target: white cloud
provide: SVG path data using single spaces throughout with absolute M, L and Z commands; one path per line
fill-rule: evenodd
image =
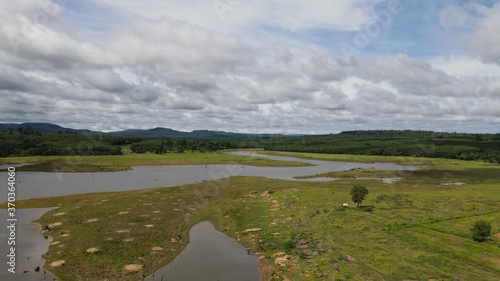
M 117 14 L 132 13 L 121 27 L 106 30 L 106 34 L 92 33 L 81 36 L 81 30 L 68 22 L 65 6 L 53 6 L 47 22 L 37 24 L 32 15 L 45 10 L 33 1 L 22 0 L 10 5 L 0 4 L 2 31 L 0 35 L 0 120 L 8 122 L 31 121 L 35 120 L 106 131 L 129 128 L 170 127 L 181 130 L 208 129 L 246 132 L 323 133 L 355 129 L 375 129 L 379 128 L 448 130 L 454 126 L 467 130 L 495 130 L 500 117 L 495 109 L 500 107 L 500 70 L 498 65 L 485 63 L 495 61 L 496 49 L 492 27 L 497 21 L 492 15 L 499 8 L 481 8 L 475 38 L 486 45 L 473 47 L 483 59 L 460 56 L 442 56 L 426 61 L 402 54 L 359 56 L 349 62 L 332 55 L 325 49 L 306 42 L 292 46 L 286 38 L 265 36 L 261 41 L 254 29 L 273 27 L 290 31 L 310 28 L 340 31 L 355 30 L 372 20 L 369 10 L 377 1 L 320 1 L 243 1 L 224 14 L 224 21 L 219 18 L 210 1 L 94 1 L 121 9 Z M 454 10 L 442 13 L 442 24 L 452 29 L 461 25 L 462 20 L 450 21 Z M 14 49 L 10 41 L 12 34 L 24 39 Z M 27 25 L 30 33 L 22 31 Z
M 483 60 L 500 64 L 500 34 L 497 29 L 500 25 L 500 4 L 496 3 L 493 7 L 489 8 L 479 5 L 475 5 L 473 6 L 477 12 L 482 15 L 478 19 L 478 27 L 468 41 L 468 45 L 471 50 L 479 54 Z
M 226 0 L 216 0 L 212 1 L 196 0 L 183 1 L 179 0 L 160 1 L 152 0 L 141 1 L 125 0 L 119 1 L 103 0 L 106 4 L 118 7 L 124 11 L 148 18 L 157 18 L 168 17 L 189 22 L 211 29 L 227 32 L 237 32 L 254 24 L 274 25 L 293 30 L 308 28 L 334 28 L 344 30 L 358 30 L 365 24 L 373 20 L 372 7 L 382 0 L 348 0 L 326 1 L 276 0 L 272 1 L 266 0 L 238 0 L 234 1 Z

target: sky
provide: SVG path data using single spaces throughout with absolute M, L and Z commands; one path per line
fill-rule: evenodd
M 399 129 L 478 133 L 500 133 L 500 4 L 495 1 L 423 0 L 316 0 L 312 1 L 292 0 L 18 0 L 0 2 L 0 123 L 47 122 L 73 128 L 109 131 L 163 127 L 184 131 L 204 129 L 249 133 L 324 134 L 352 130 Z

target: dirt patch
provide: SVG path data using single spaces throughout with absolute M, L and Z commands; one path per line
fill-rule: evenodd
M 136 264 L 129 264 L 124 267 L 124 270 L 130 272 L 138 272 L 142 270 L 143 266 L 144 265 Z
M 262 228 L 253 228 L 251 229 L 247 229 L 243 231 L 242 232 L 242 233 L 246 233 L 257 232 L 262 230 Z
M 126 229 L 121 229 L 123 230 L 118 230 L 115 232 L 120 233 L 129 233 L 130 231 Z
M 493 237 L 495 240 L 500 240 L 500 232 L 496 233 L 493 235 Z
M 63 225 L 61 222 L 54 222 L 56 223 L 52 223 L 48 225 L 48 227 L 53 228 L 53 227 L 57 227 Z
M 53 214 L 54 217 L 61 216 L 67 214 L 64 212 L 59 212 L 61 213 L 57 213 Z
M 160 210 L 156 210 L 151 213 L 157 214 L 162 212 Z
M 99 220 L 97 219 L 90 219 L 85 222 L 89 223 L 96 222 Z
M 50 264 L 51 267 L 57 267 L 61 266 L 65 264 L 65 260 L 58 260 L 60 261 L 56 261 Z
M 146 228 L 150 228 L 155 226 L 153 224 L 152 224 L 145 225 Z
M 87 249 L 86 252 L 89 253 L 94 253 L 99 251 L 99 249 L 95 247 L 94 247 Z
M 118 214 L 120 215 L 124 215 L 130 213 L 127 211 L 123 211 Z
M 151 250 L 156 251 L 160 251 L 164 250 L 162 247 L 156 246 L 151 248 L 153 249 Z
M 66 233 L 59 236 L 62 237 L 67 237 L 71 235 L 67 233 Z
M 50 245 L 56 245 L 60 243 L 60 241 L 57 241 L 50 243 Z
M 135 240 L 134 238 L 127 238 L 122 240 L 124 242 L 131 242 Z
M 304 239 L 301 239 L 295 242 L 296 248 L 303 252 L 306 256 L 309 260 L 310 259 L 318 255 L 318 252 L 314 250 L 314 246 L 311 242 Z

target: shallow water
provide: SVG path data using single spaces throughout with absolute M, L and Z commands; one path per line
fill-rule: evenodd
M 203 222 L 193 226 L 189 233 L 190 242 L 180 255 L 167 265 L 144 279 L 145 281 L 162 280 L 197 281 L 201 280 L 226 281 L 256 281 L 260 280 L 260 274 L 258 268 L 256 256 L 249 254 L 245 248 L 236 242 L 230 237 L 216 230 L 210 222 Z
M 294 180 L 293 176 L 304 176 L 356 168 L 372 168 L 384 170 L 414 170 L 420 168 L 413 166 L 403 166 L 392 163 L 379 163 L 367 164 L 347 162 L 338 162 L 311 160 L 289 157 L 261 155 L 242 152 L 230 152 L 236 154 L 280 160 L 312 163 L 316 166 L 298 167 L 263 167 L 245 166 L 236 164 L 222 165 L 182 165 L 160 166 L 146 166 L 134 167 L 133 170 L 117 172 L 87 173 L 57 173 L 20 171 L 16 172 L 17 199 L 24 199 L 66 195 L 95 192 L 132 190 L 163 186 L 168 186 L 213 180 L 233 176 L 258 176 L 279 179 Z M 7 172 L 0 172 L 0 182 L 7 182 Z M 5 202 L 7 198 L 7 192 L 0 192 L 0 202 Z M 307 180 L 314 181 L 334 180 L 327 178 Z
M 16 223 L 16 251 L 15 255 L 16 259 L 16 266 L 14 274 L 7 271 L 9 267 L 7 264 L 10 245 L 6 244 L 9 233 L 6 227 L 7 223 L 7 210 L 3 209 L 0 213 L 0 222 L 2 222 L 2 226 L 0 229 L 0 262 L 2 266 L 0 268 L 0 280 L 16 281 L 53 280 L 53 276 L 48 273 L 44 274 L 43 265 L 45 261 L 42 256 L 48 249 L 49 244 L 52 240 L 49 236 L 46 240 L 39 232 L 42 227 L 38 224 L 30 222 L 39 218 L 40 216 L 55 208 L 42 208 L 38 209 L 21 209 L 16 211 L 16 216 L 18 220 Z M 35 269 L 39 265 L 41 269 L 40 272 L 36 272 Z

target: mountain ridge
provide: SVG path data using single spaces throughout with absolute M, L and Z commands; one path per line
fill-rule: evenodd
M 119 136 L 125 136 L 151 138 L 198 138 L 202 139 L 217 138 L 248 138 L 261 137 L 284 136 L 281 134 L 256 134 L 238 133 L 222 131 L 200 130 L 194 130 L 190 132 L 178 131 L 170 128 L 158 127 L 150 129 L 128 129 L 119 131 L 107 132 L 94 131 L 85 129 L 76 129 L 64 127 L 51 123 L 25 122 L 27 123 L 0 123 L 0 131 L 7 131 L 10 127 L 14 132 L 21 128 L 29 126 L 36 132 L 44 134 L 60 132 L 66 132 L 86 134 L 105 134 Z

